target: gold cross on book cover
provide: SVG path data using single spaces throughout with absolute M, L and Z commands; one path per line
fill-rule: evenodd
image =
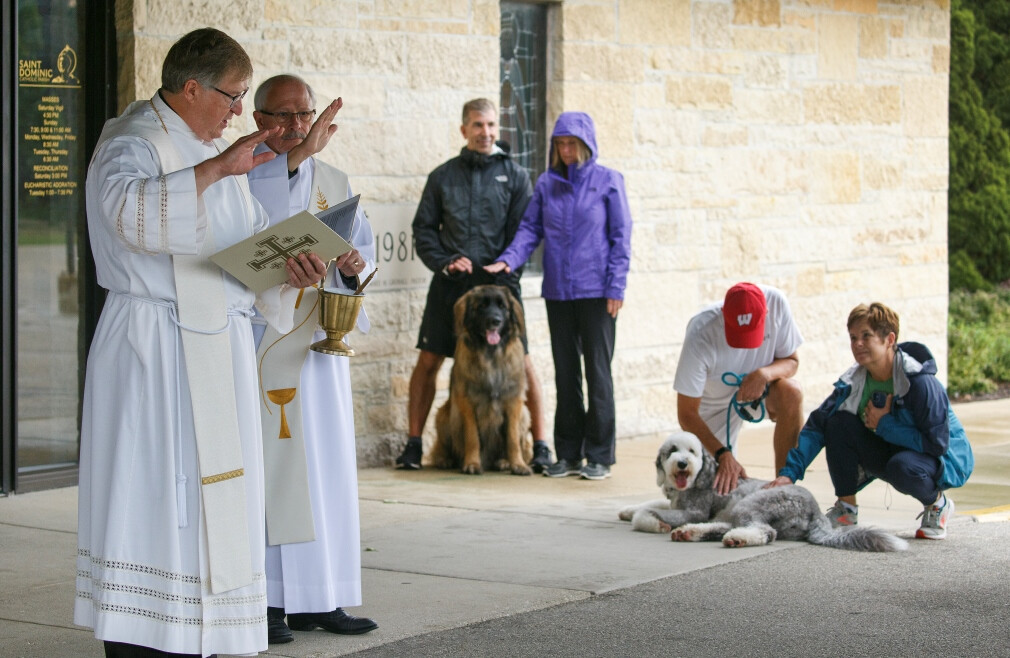
M 210 260 L 240 281 L 254 292 L 259 293 L 287 281 L 286 261 L 303 253 L 315 252 L 325 263 L 353 249 L 349 242 L 360 195 L 357 195 L 320 213 L 318 217 L 304 210 L 244 240 L 211 255 Z

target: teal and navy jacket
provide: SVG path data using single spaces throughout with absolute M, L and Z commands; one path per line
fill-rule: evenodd
M 974 457 L 963 427 L 951 408 L 946 391 L 935 375 L 937 370 L 934 357 L 926 346 L 916 342 L 906 342 L 898 345 L 893 368 L 894 393 L 890 412 L 881 419 L 875 431 L 883 440 L 898 447 L 940 458 L 942 470 L 938 486 L 941 490 L 959 487 L 965 483 L 973 470 Z M 824 430 L 827 420 L 840 411 L 857 414 L 867 373 L 862 366 L 854 365 L 836 381 L 834 392 L 810 415 L 799 436 L 797 447 L 788 453 L 786 466 L 778 472 L 796 482 L 803 478 L 806 469 L 824 447 Z M 873 478 L 867 474 L 859 484 L 860 488 Z

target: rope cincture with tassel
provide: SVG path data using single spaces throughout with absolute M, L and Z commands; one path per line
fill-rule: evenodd
M 296 331 L 302 326 L 311 318 L 316 317 L 315 309 L 318 307 L 319 299 L 317 294 L 316 300 L 313 307 L 301 322 L 287 333 L 279 337 L 265 349 L 258 363 L 258 374 L 260 392 L 263 403 L 269 413 L 272 415 L 267 399 L 265 388 L 263 383 L 262 372 L 263 363 L 269 350 L 292 333 Z M 321 282 L 306 287 L 312 287 L 318 289 L 322 288 L 325 284 L 325 280 L 331 266 L 337 259 L 332 257 L 326 264 L 323 277 Z M 300 308 L 306 288 L 301 288 L 295 301 L 294 308 L 296 310 Z

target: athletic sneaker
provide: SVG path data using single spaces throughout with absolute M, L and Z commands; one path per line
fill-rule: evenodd
M 582 479 L 595 480 L 602 480 L 610 477 L 610 466 L 592 462 L 588 462 L 580 471 L 580 476 Z
M 552 454 L 550 449 L 545 441 L 535 441 L 533 445 L 533 456 L 530 465 L 534 473 L 540 473 L 544 471 L 552 465 Z
M 944 495 L 944 502 L 942 506 L 938 508 L 935 504 L 926 505 L 923 511 L 917 518 L 922 517 L 920 528 L 916 532 L 916 538 L 937 540 L 946 538 L 946 527 L 948 519 L 954 512 L 954 503 L 948 496 Z
M 556 462 L 542 471 L 545 477 L 558 477 L 575 476 L 580 474 L 581 460 L 574 462 L 570 462 L 565 459 L 560 459 Z
M 409 439 L 400 456 L 396 458 L 396 469 L 419 470 L 422 468 L 421 463 L 423 450 L 421 441 Z
M 843 505 L 842 501 L 836 501 L 834 505 L 825 512 L 825 515 L 830 522 L 833 528 L 845 526 L 854 526 L 858 524 L 858 508 L 854 511 L 850 511 Z

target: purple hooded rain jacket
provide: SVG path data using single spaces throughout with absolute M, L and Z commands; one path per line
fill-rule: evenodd
M 553 137 L 574 136 L 583 141 L 592 153 L 590 159 L 582 165 L 569 165 L 567 180 L 557 169 L 549 169 L 538 178 L 533 195 L 512 242 L 497 260 L 505 262 L 513 271 L 523 265 L 540 243 L 544 242 L 542 295 L 546 300 L 561 301 L 594 298 L 623 299 L 630 259 L 631 220 L 622 174 L 597 163 L 597 148 L 594 125 L 590 116 L 582 112 L 564 112 L 558 118 L 552 135 L 551 158 L 554 154 Z

